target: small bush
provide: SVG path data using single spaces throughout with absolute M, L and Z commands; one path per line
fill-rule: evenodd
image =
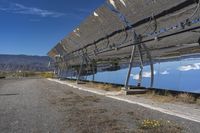
M 139 128 L 136 130 L 134 131 L 137 133 L 181 133 L 183 130 L 184 129 L 175 123 L 170 121 L 162 120 L 157 120 L 145 119 L 147 120 L 142 120 L 144 121 L 140 122 Z
M 152 120 L 148 119 L 147 120 L 143 120 L 140 126 L 142 130 L 143 129 L 148 129 L 157 128 L 162 126 L 160 121 L 156 120 Z

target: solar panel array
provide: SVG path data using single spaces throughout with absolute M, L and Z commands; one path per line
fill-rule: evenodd
M 138 45 L 145 43 L 151 53 L 153 58 L 169 55 L 170 51 L 172 53 L 178 49 L 184 49 L 193 45 L 182 46 L 185 44 L 191 44 L 199 42 L 200 32 L 200 17 L 199 0 L 126 0 L 108 0 L 102 6 L 97 9 L 82 23 L 65 38 L 58 43 L 48 54 L 51 58 L 55 59 L 60 67 L 76 67 L 81 65 L 82 60 L 86 60 L 89 64 L 93 62 L 100 64 L 107 62 L 108 63 L 118 60 L 122 64 L 128 62 L 133 45 Z M 141 43 L 136 44 L 135 42 L 134 33 L 141 37 Z M 136 50 L 135 59 L 136 63 L 139 59 L 139 54 Z M 144 49 L 142 49 L 142 53 L 146 60 L 146 54 Z

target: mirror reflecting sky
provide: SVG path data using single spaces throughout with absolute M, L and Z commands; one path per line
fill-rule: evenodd
M 200 71 L 200 54 L 190 54 L 192 55 L 187 55 L 179 57 L 169 59 L 161 60 L 155 63 L 154 66 L 154 76 L 155 74 L 154 88 L 173 90 L 189 92 L 200 93 L 200 77 L 199 79 Z M 124 84 L 126 77 L 126 76 L 128 69 L 126 68 L 127 69 L 122 69 L 117 71 L 107 72 L 98 72 L 95 76 L 95 81 L 105 82 L 112 83 L 120 84 Z M 149 87 L 150 85 L 150 81 L 151 75 L 150 68 L 149 66 L 145 66 L 143 71 L 143 75 L 142 86 Z M 139 77 L 139 71 L 140 71 L 139 67 L 134 67 L 131 72 L 130 85 L 136 85 Z M 92 80 L 92 76 L 88 76 L 86 80 Z
M 194 43 L 192 44 L 179 44 L 170 46 L 160 45 L 148 45 L 148 48 L 151 52 L 151 57 L 153 61 L 154 71 L 152 71 L 154 74 L 154 81 L 153 88 L 169 90 L 181 91 L 186 92 L 200 93 L 200 77 L 199 79 L 200 73 L 200 47 L 198 43 Z M 97 66 L 98 69 L 94 76 L 94 81 L 102 82 L 119 84 L 124 85 L 128 71 L 127 64 L 125 65 L 119 61 L 114 63 L 114 69 L 112 64 L 104 64 L 102 69 L 102 66 Z M 143 61 L 143 65 L 141 86 L 146 87 L 151 87 L 151 72 L 150 61 L 147 57 L 147 55 L 144 50 L 142 53 Z M 132 70 L 130 76 L 129 85 L 136 86 L 138 85 L 140 77 L 141 64 L 138 57 L 138 53 L 136 52 Z M 84 74 L 82 74 L 81 79 L 88 80 L 93 80 L 93 75 L 86 74 L 90 76 L 83 76 Z M 64 72 L 60 72 L 63 74 L 67 74 L 60 77 L 69 77 L 69 74 Z M 77 75 L 77 71 L 73 71 L 75 72 L 70 75 Z

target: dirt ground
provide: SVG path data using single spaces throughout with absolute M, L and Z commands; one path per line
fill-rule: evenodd
M 166 132 L 177 133 L 181 132 L 196 133 L 200 132 L 200 124 L 176 117 L 164 114 L 148 109 L 139 106 L 118 101 L 108 98 L 81 91 L 73 88 L 43 79 L 14 79 L 10 80 L 0 80 L 0 129 L 1 133 L 59 133 L 124 133 L 162 133 Z

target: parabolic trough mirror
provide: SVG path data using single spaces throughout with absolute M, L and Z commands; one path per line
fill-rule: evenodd
M 55 70 L 59 77 L 66 78 L 72 78 L 98 81 L 111 83 L 122 84 L 126 83 L 130 85 L 149 87 L 163 89 L 189 92 L 200 93 L 200 81 L 198 77 L 200 76 L 200 4 L 199 0 L 158 0 L 154 1 L 150 0 L 108 0 L 102 6 L 97 9 L 82 23 L 65 38 L 58 43 L 48 54 L 54 61 Z

